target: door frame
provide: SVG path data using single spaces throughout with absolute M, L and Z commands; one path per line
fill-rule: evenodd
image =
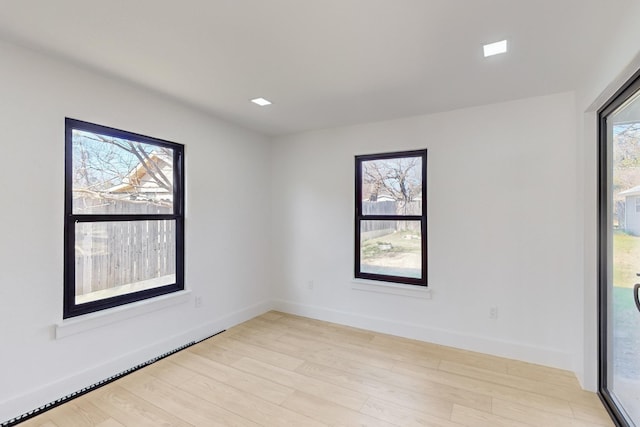
M 608 168 L 609 156 L 607 142 L 608 134 L 606 117 L 627 101 L 634 94 L 640 90 L 640 69 L 630 79 L 626 81 L 602 107 L 597 111 L 598 125 L 598 220 L 598 305 L 598 395 L 617 426 L 631 426 L 630 421 L 615 398 L 607 388 L 608 380 L 607 368 L 608 364 L 608 298 L 608 256 L 610 231 L 609 226 L 608 196 L 609 182 Z

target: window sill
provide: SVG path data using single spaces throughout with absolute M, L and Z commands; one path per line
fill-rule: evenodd
M 191 294 L 191 290 L 185 290 L 129 304 L 65 320 L 55 326 L 55 338 L 59 339 L 94 329 L 113 323 L 159 310 L 168 307 L 184 303 L 190 299 Z
M 424 299 L 432 299 L 432 293 L 431 289 L 423 286 L 408 285 L 385 282 L 373 281 L 361 279 L 353 279 L 351 285 L 351 290 L 390 294 L 410 297 Z

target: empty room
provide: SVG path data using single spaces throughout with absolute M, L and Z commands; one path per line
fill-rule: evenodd
M 0 427 L 148 426 L 640 426 L 640 38 L 638 0 L 114 0 L 4 0 L 0 2 L 0 183 L 2 234 L 0 246 Z

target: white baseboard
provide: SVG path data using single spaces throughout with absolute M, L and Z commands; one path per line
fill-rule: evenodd
M 74 374 L 16 396 L 4 401 L 0 401 L 0 425 L 7 421 L 75 392 L 137 366 L 189 343 L 201 340 L 226 329 L 260 315 L 272 309 L 271 301 L 264 301 L 229 314 L 175 336 L 170 337 L 154 344 L 135 350 L 120 357 L 98 366 Z
M 387 319 L 357 314 L 315 306 L 306 305 L 284 300 L 273 300 L 273 309 L 292 314 L 388 334 L 473 351 L 571 371 L 573 367 L 573 362 L 571 354 L 553 349 L 534 346 L 527 344 L 474 335 L 466 334 L 455 331 L 426 327 L 421 325 L 399 322 Z

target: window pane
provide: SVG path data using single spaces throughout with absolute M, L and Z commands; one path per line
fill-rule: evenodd
M 76 223 L 75 258 L 75 303 L 79 304 L 176 283 L 176 259 L 175 220 L 160 220 L 158 221 L 134 221 L 87 223 Z
M 173 214 L 173 150 L 156 145 L 116 138 L 91 132 L 74 129 L 72 133 L 72 178 L 73 214 Z
M 421 230 L 421 221 L 365 221 L 360 221 L 360 272 L 366 273 L 415 278 L 421 278 L 422 265 Z
M 404 157 L 402 158 L 370 160 L 362 162 L 362 180 L 361 184 L 362 192 L 362 215 L 422 215 L 422 157 Z

